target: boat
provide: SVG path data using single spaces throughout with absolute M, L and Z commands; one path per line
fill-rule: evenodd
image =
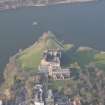
M 38 24 L 35 20 L 32 25 L 38 25 Z

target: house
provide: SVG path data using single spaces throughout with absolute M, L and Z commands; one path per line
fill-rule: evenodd
M 53 93 L 51 89 L 49 89 L 47 93 L 48 95 L 46 99 L 45 98 L 46 105 L 54 105 L 54 98 Z
M 40 65 L 43 66 L 47 67 L 46 66 L 48 67 L 51 63 L 52 64 L 57 66 L 61 66 L 60 65 L 61 51 L 57 49 L 47 49 L 49 50 L 45 50 L 43 53 L 41 63 Z
M 43 86 L 40 84 L 36 84 L 34 88 L 34 105 L 45 105 L 44 99 L 44 95 Z
M 68 69 L 59 69 L 61 70 L 53 71 L 52 69 L 52 78 L 55 80 L 59 80 L 70 79 L 70 70 Z
M 70 69 L 68 68 L 63 68 L 65 69 L 61 68 L 61 60 L 60 62 L 61 56 L 61 51 L 58 49 L 47 49 L 49 50 L 45 50 L 43 53 L 41 62 L 39 67 L 39 71 L 40 71 L 44 72 L 42 71 L 47 72 L 45 73 L 49 75 L 47 76 L 50 76 L 52 79 L 57 80 L 70 79 Z

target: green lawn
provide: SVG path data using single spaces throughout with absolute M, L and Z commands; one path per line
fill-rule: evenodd
M 95 63 L 98 68 L 103 69 L 105 70 L 105 53 L 99 53 L 95 55 L 94 60 Z
M 36 45 L 37 46 L 32 45 L 34 46 L 29 49 L 24 50 L 17 59 L 17 61 L 20 65 L 22 68 L 22 69 L 27 70 L 31 70 L 29 69 L 33 70 L 31 69 L 36 70 L 37 70 L 41 60 L 42 53 L 44 49 L 44 45 L 45 45 L 43 41 L 42 42 Z

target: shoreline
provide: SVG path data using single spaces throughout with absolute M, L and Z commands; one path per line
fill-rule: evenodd
M 3 5 L 6 7 L 0 7 L 0 13 L 1 11 L 10 10 L 15 10 L 19 8 L 30 7 L 43 7 L 57 5 L 69 4 L 80 3 L 92 3 L 90 2 L 94 3 L 92 2 L 97 2 L 97 0 L 76 0 L 72 1 L 73 0 L 69 1 L 63 1 L 52 3 L 47 3 L 43 4 L 45 3 L 41 4 L 36 3 L 38 4 L 31 4 L 27 5 L 29 4 L 24 5 L 20 5 L 16 6 L 18 5 L 14 6 L 16 5 L 8 6 L 10 5 L 7 6 Z

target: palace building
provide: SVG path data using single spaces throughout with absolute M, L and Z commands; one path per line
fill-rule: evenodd
M 43 53 L 41 63 L 39 67 L 40 72 L 41 71 L 44 71 L 49 74 L 47 75 L 49 76 L 55 80 L 56 80 L 70 79 L 70 69 L 68 68 L 61 68 L 61 61 L 60 61 L 62 54 L 61 56 L 61 51 L 58 49 L 47 49 L 49 50 L 45 50 Z

